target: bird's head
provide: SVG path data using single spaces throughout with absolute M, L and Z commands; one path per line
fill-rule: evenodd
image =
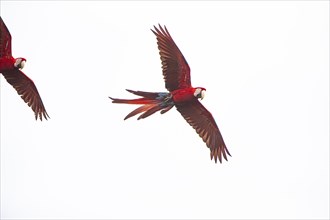
M 205 93 L 206 89 L 201 87 L 196 87 L 198 88 L 195 88 L 194 96 L 197 98 L 200 98 L 201 100 L 205 97 Z
M 26 59 L 24 58 L 18 57 L 20 58 L 16 58 L 15 61 L 14 66 L 19 69 L 23 69 L 26 61 Z

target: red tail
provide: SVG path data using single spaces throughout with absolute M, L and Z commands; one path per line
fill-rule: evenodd
M 171 109 L 174 105 L 174 104 L 171 98 L 171 94 L 169 93 L 157 93 L 147 92 L 128 90 L 127 88 L 127 91 L 136 95 L 141 96 L 144 98 L 134 99 L 120 99 L 108 97 L 112 100 L 113 103 L 135 104 L 141 104 L 144 106 L 141 106 L 133 111 L 127 115 L 124 119 L 125 120 L 137 114 L 142 113 L 138 118 L 138 120 L 141 119 L 145 118 L 151 115 L 160 110 L 162 114 L 166 112 Z

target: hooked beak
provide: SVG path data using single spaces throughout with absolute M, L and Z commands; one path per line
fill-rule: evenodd
M 205 96 L 205 91 L 203 89 L 201 92 L 201 100 L 203 100 Z

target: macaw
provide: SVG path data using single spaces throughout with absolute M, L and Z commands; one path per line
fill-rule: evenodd
M 190 76 L 190 68 L 187 62 L 172 38 L 166 27 L 159 25 L 159 29 L 154 26 L 154 30 L 150 30 L 156 35 L 159 52 L 162 65 L 163 76 L 165 81 L 165 87 L 170 92 L 148 92 L 128 90 L 127 91 L 133 94 L 142 97 L 137 99 L 121 99 L 109 97 L 113 103 L 138 104 L 143 105 L 130 113 L 123 119 L 125 120 L 137 114 L 142 113 L 137 119 L 142 119 L 147 117 L 158 111 L 163 114 L 170 110 L 174 105 L 183 117 L 196 131 L 206 144 L 210 151 L 211 161 L 214 157 L 215 163 L 219 160 L 222 163 L 222 157 L 227 160 L 227 155 L 231 156 L 226 146 L 219 129 L 212 115 L 198 100 L 199 99 L 203 100 L 206 89 L 202 87 L 192 87 Z
M 49 117 L 46 111 L 41 98 L 33 81 L 20 70 L 25 66 L 26 59 L 21 57 L 15 59 L 12 56 L 11 39 L 11 35 L 8 29 L 0 16 L 0 72 L 8 82 L 10 84 L 15 88 L 17 92 L 21 97 L 32 109 L 34 111 L 36 120 L 39 117 L 41 121 L 43 117 L 47 120 Z

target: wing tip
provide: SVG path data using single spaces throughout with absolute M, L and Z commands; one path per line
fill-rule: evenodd
M 44 110 L 45 111 L 35 112 L 35 120 L 37 121 L 39 117 L 40 121 L 42 121 L 44 117 L 45 121 L 46 120 L 50 119 L 50 117 L 46 111 Z
M 217 148 L 213 149 L 214 150 L 210 149 L 210 154 L 211 160 L 213 160 L 213 157 L 216 164 L 219 159 L 220 164 L 222 164 L 222 158 L 224 158 L 227 162 L 228 160 L 228 159 L 227 155 L 231 157 L 233 156 L 231 155 L 226 147 L 222 148 L 224 149 Z
M 154 25 L 153 24 L 154 30 L 152 28 L 151 30 L 156 36 L 163 35 L 167 37 L 170 37 L 169 31 L 167 29 L 166 25 L 164 25 L 162 26 L 159 22 L 158 24 L 158 28 Z

